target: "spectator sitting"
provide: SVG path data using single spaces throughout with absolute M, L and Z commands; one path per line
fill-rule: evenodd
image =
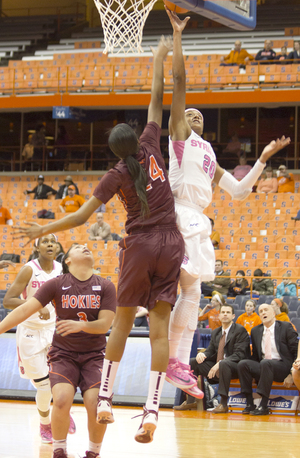
M 113 240 L 111 233 L 111 228 L 109 224 L 104 222 L 104 218 L 102 213 L 100 211 L 96 216 L 97 222 L 93 224 L 90 228 L 90 231 L 89 240 L 98 241 L 105 240 L 103 241 Z
M 298 335 L 288 322 L 275 321 L 275 313 L 271 305 L 262 303 L 259 307 L 259 314 L 263 324 L 254 327 L 251 332 L 252 351 L 252 355 L 250 359 L 244 359 L 238 363 L 238 375 L 241 385 L 241 391 L 246 397 L 247 405 L 242 413 L 256 416 L 269 414 L 268 402 L 273 381 L 288 383 L 291 378 L 290 373 L 293 363 L 296 359 L 298 344 Z M 260 405 L 255 408 L 252 391 L 252 383 L 253 377 L 257 382 L 257 394 L 261 396 Z
M 271 302 L 271 304 L 275 313 L 275 316 L 276 320 L 281 321 L 290 322 L 290 319 L 288 315 L 288 308 L 287 304 L 280 299 L 278 297 Z M 296 330 L 296 327 L 291 323 L 294 329 Z
M 218 231 L 214 230 L 214 220 L 211 218 L 209 218 L 209 219 L 211 223 L 211 229 L 212 231 L 210 237 L 211 240 L 215 250 L 219 249 L 220 237 L 220 235 Z
M 248 282 L 245 278 L 245 272 L 242 270 L 238 270 L 236 273 L 236 280 L 231 283 L 228 290 L 228 296 L 231 297 L 235 297 L 238 295 L 243 295 L 248 294 L 249 290 L 249 286 Z
M 276 295 L 277 298 L 281 298 L 284 296 L 297 296 L 297 287 L 295 283 L 288 279 L 292 276 L 288 273 L 287 273 L 283 275 L 283 282 L 278 285 Z
M 85 201 L 80 195 L 76 195 L 76 189 L 74 185 L 70 185 L 68 188 L 68 194 L 62 201 L 59 207 L 61 211 L 61 212 L 66 213 L 76 212 L 85 202 Z
M 236 65 L 243 66 L 249 61 L 254 60 L 253 56 L 246 51 L 246 50 L 241 48 L 241 41 L 237 40 L 235 43 L 234 49 L 225 57 L 221 56 L 221 65 L 235 66 Z
M 294 178 L 293 174 L 289 174 L 285 165 L 280 165 L 278 169 L 278 179 L 277 177 L 278 185 L 278 193 L 294 193 L 295 189 Z
M 202 293 L 206 296 L 211 296 L 213 291 L 217 291 L 223 294 L 227 295 L 228 291 L 231 282 L 230 275 L 230 271 L 223 271 L 223 261 L 218 258 L 215 262 L 215 275 L 216 275 L 214 280 L 210 282 L 202 282 L 201 287 Z
M 276 55 L 276 58 L 274 59 L 281 61 L 287 60 L 288 58 L 287 50 L 286 46 L 282 46 L 281 49 L 281 53 Z
M 210 303 L 205 306 L 203 310 L 200 307 L 200 312 L 199 314 L 198 321 L 203 321 L 208 320 L 208 327 L 213 330 L 222 325 L 219 319 L 220 307 L 225 304 L 225 300 L 223 296 L 223 295 L 218 292 L 214 291 L 212 294 L 212 298 Z
M 55 190 L 51 187 L 45 184 L 44 183 L 44 176 L 39 174 L 38 179 L 38 185 L 32 190 L 25 190 L 24 193 L 25 195 L 29 194 L 34 193 L 34 199 L 38 199 L 38 200 L 42 199 L 46 199 L 50 196 L 52 195 L 56 195 L 57 191 Z
M 271 61 L 275 59 L 276 57 L 276 53 L 272 48 L 272 44 L 270 40 L 265 40 L 264 47 L 264 49 L 260 50 L 255 57 L 255 61 Z
M 137 310 L 134 322 L 134 327 L 149 327 L 148 319 L 149 315 L 149 314 L 148 310 L 145 307 L 139 306 L 138 305 Z
M 212 414 L 225 413 L 229 412 L 227 405 L 230 381 L 238 376 L 237 370 L 239 361 L 250 356 L 250 341 L 249 336 L 244 327 L 233 322 L 234 318 L 234 309 L 231 305 L 225 304 L 221 306 L 220 315 L 221 325 L 212 332 L 211 339 L 208 348 L 203 352 L 199 352 L 196 358 L 192 358 L 190 361 L 191 368 L 196 376 L 207 377 L 212 384 L 219 384 L 218 393 L 221 397 L 221 403 L 212 410 Z M 173 410 L 190 410 L 198 408 L 192 393 L 192 388 L 187 399 L 179 406 L 175 406 Z
M 247 160 L 245 156 L 240 156 L 239 161 L 239 165 L 234 168 L 232 174 L 237 180 L 241 180 L 249 173 L 252 168 L 250 165 L 247 165 Z
M 269 278 L 254 278 L 252 282 L 252 293 L 257 296 L 262 295 L 260 294 L 267 295 L 273 295 L 274 293 L 274 286 L 272 280 Z M 261 269 L 256 269 L 254 272 L 254 277 L 264 277 L 264 275 Z
M 13 221 L 10 213 L 8 209 L 2 206 L 3 202 L 1 198 L 0 199 L 0 225 L 5 225 L 3 224 L 12 225 L 13 223 Z
M 263 193 L 267 194 L 272 193 L 276 193 L 278 189 L 278 182 L 276 177 L 274 177 L 272 167 L 267 167 L 265 170 L 264 176 L 261 178 L 256 189 L 257 194 L 258 193 Z
M 76 194 L 79 195 L 79 191 L 77 186 L 73 181 L 71 176 L 66 176 L 66 178 L 64 180 L 65 184 L 60 186 L 56 195 L 55 199 L 63 199 L 67 196 L 68 188 L 71 184 L 72 185 L 75 187 Z
M 288 56 L 288 60 L 292 60 L 294 64 L 300 62 L 300 42 L 294 42 L 294 50 L 290 52 Z
M 55 260 L 60 263 L 62 263 L 65 253 L 65 252 L 60 242 L 57 241 L 57 252 Z
M 252 328 L 262 323 L 260 318 L 255 311 L 256 305 L 256 304 L 255 300 L 250 299 L 246 302 L 245 307 L 245 313 L 241 315 L 237 318 L 236 323 L 237 323 L 245 327 L 245 328 L 250 335 Z

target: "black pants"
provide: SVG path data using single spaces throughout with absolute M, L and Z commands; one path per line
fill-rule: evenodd
M 207 378 L 208 382 L 214 384 L 219 383 L 218 394 L 221 395 L 228 396 L 229 388 L 231 379 L 234 379 L 238 377 L 238 370 L 237 372 L 238 363 L 233 362 L 227 359 L 222 359 L 219 364 L 219 377 Z M 207 377 L 210 370 L 216 363 L 211 361 L 205 361 L 201 364 L 197 363 L 196 358 L 192 358 L 190 361 L 191 369 L 194 370 L 194 374 L 197 376 L 201 375 L 202 376 Z
M 283 382 L 290 372 L 290 368 L 287 364 L 280 360 L 274 360 L 264 359 L 259 362 L 250 360 L 243 360 L 238 363 L 238 375 L 241 385 L 241 392 L 245 394 L 252 394 L 252 379 L 254 378 L 258 382 L 257 393 L 268 398 L 271 391 L 273 381 L 279 382 Z

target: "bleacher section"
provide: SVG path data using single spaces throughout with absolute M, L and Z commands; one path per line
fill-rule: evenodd
M 3 205 L 11 211 L 14 224 L 18 226 L 23 224 L 24 220 L 37 222 L 40 224 L 47 224 L 49 220 L 38 219 L 37 216 L 38 211 L 44 209 L 50 210 L 55 213 L 56 220 L 62 218 L 66 214 L 60 213 L 59 208 L 60 200 L 34 200 L 24 196 L 23 191 L 26 189 L 33 189 L 36 185 L 35 177 L 22 177 L 17 181 L 0 181 L 0 195 L 3 200 Z M 94 214 L 84 225 L 59 234 L 58 239 L 66 251 L 74 242 L 87 243 L 88 247 L 92 250 L 95 258 L 95 268 L 102 276 L 111 280 L 117 286 L 118 268 L 118 242 L 111 241 L 106 243 L 100 242 L 89 241 L 89 227 L 96 222 L 96 214 Z M 28 258 L 32 251 L 32 243 L 25 246 L 26 241 L 21 239 L 13 240 L 10 226 L 0 225 L 1 253 L 15 253 L 20 255 L 20 263 L 15 271 L 10 269 L 1 270 L 0 275 L 0 290 L 6 290 L 11 284 L 21 267 L 27 262 Z M 125 236 L 125 224 L 126 216 L 122 205 L 118 199 L 114 197 L 106 206 L 105 221 L 110 224 L 112 232 L 116 233 L 121 236 Z M 96 186 L 98 181 L 101 177 L 91 175 L 87 176 L 81 175 L 76 178 L 76 182 L 80 191 L 82 196 L 87 200 L 91 195 L 93 190 Z M 57 189 L 63 183 L 64 176 L 59 177 L 47 175 L 47 183 Z M 1 177 L 2 180 L 6 177 Z
M 282 280 L 282 275 L 289 272 L 294 282 L 300 287 L 300 222 L 291 220 L 291 216 L 295 216 L 300 206 L 300 193 L 292 194 L 260 194 L 252 193 L 244 202 L 232 201 L 228 194 L 216 186 L 214 191 L 212 204 L 204 211 L 206 215 L 214 219 L 215 229 L 221 233 L 220 249 L 216 253 L 217 258 L 222 259 L 226 268 L 234 278 L 237 270 L 243 269 L 247 277 L 251 277 L 255 269 L 260 268 L 271 277 L 274 283 L 274 294 L 278 285 Z M 11 212 L 15 226 L 22 225 L 24 220 L 47 224 L 49 220 L 37 219 L 38 210 L 46 209 L 54 212 L 56 220 L 66 215 L 58 211 L 60 200 L 34 200 L 23 194 L 24 189 L 31 189 L 36 186 L 35 176 L 23 176 L 13 178 L 2 176 L 0 183 L 0 195 L 4 204 Z M 84 225 L 59 234 L 59 240 L 66 251 L 74 242 L 85 243 L 94 254 L 95 268 L 102 276 L 111 280 L 117 287 L 118 269 L 118 242 L 100 242 L 88 241 L 89 227 L 97 221 L 95 213 Z M 13 240 L 10 226 L 0 226 L 1 252 L 20 254 L 21 261 L 16 270 L 7 269 L 0 271 L 0 290 L 6 290 L 15 278 L 19 269 L 25 264 L 32 250 L 32 244 L 24 246 L 26 242 L 21 239 Z M 126 216 L 124 208 L 115 196 L 106 206 L 105 221 L 109 223 L 113 232 L 125 237 L 125 226 Z M 88 200 L 101 177 L 97 175 L 78 175 L 74 179 L 82 196 Z M 300 321 L 300 308 L 296 297 L 291 301 L 287 296 L 286 300 L 290 305 L 291 319 Z M 46 182 L 56 189 L 63 183 L 64 176 L 55 176 L 47 175 Z M 235 305 L 237 312 L 244 311 L 246 296 L 229 301 Z M 298 185 L 300 177 L 295 174 L 295 181 Z M 272 297 L 262 299 L 271 303 Z M 200 305 L 205 305 L 202 298 Z

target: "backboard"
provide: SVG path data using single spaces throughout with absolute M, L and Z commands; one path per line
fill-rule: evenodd
M 256 24 L 256 0 L 216 0 L 212 1 L 208 0 L 172 0 L 172 2 L 182 8 L 188 9 L 188 10 L 215 21 L 237 30 L 250 30 L 255 28 Z

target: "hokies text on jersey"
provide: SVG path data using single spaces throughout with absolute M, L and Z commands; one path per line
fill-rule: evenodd
M 100 307 L 101 299 L 100 295 L 81 295 L 77 296 L 73 295 L 63 295 L 61 301 L 63 310 L 64 309 L 69 308 L 76 309 L 74 308 L 85 309 L 99 309 Z

